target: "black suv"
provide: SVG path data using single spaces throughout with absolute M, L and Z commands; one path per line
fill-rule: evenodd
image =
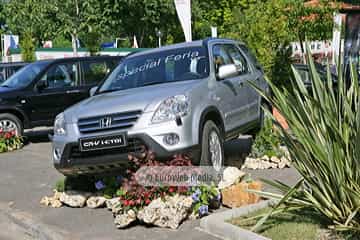
M 20 69 L 24 66 L 28 64 L 29 63 L 23 62 L 14 62 L 12 63 L 0 63 L 0 84 L 3 82 Z
M 50 126 L 52 125 L 56 115 L 68 107 L 88 97 L 90 89 L 104 79 L 118 64 L 122 57 L 118 56 L 98 56 L 96 57 L 86 57 L 44 60 L 38 61 L 25 66 L 0 85 L 0 128 L 4 131 L 13 131 L 20 136 L 23 132 L 23 129 L 41 126 Z

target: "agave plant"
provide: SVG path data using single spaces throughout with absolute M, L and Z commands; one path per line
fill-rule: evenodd
M 303 177 L 296 185 L 292 187 L 277 181 L 265 181 L 280 190 L 281 194 L 266 193 L 262 191 L 262 195 L 279 200 L 276 206 L 267 214 L 260 219 L 253 229 L 255 231 L 272 215 L 286 210 L 306 208 L 315 211 L 327 219 L 330 227 L 340 231 L 349 231 L 359 234 L 360 230 L 360 113 L 360 92 L 358 78 L 355 68 L 351 67 L 350 80 L 343 76 L 342 63 L 337 64 L 338 79 L 335 85 L 328 68 L 327 81 L 322 81 L 316 70 L 312 57 L 308 54 L 307 59 L 310 66 L 310 73 L 312 77 L 312 83 L 311 88 L 306 88 L 300 76 L 293 67 L 294 78 L 291 91 L 280 88 L 269 82 L 274 96 L 270 97 L 263 95 L 285 118 L 289 126 L 290 131 L 284 129 L 278 124 L 283 139 L 290 153 L 292 164 Z

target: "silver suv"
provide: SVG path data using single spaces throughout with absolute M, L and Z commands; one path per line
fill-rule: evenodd
M 126 168 L 129 153 L 138 153 L 144 146 L 155 153 L 158 159 L 168 158 L 176 153 L 188 152 L 192 153 L 195 164 L 208 165 L 213 166 L 217 171 L 224 163 L 224 141 L 238 137 L 239 134 L 260 129 L 263 119 L 262 100 L 259 94 L 247 83 L 251 82 L 267 91 L 262 68 L 244 44 L 232 40 L 210 38 L 203 40 L 183 43 L 137 53 L 127 57 L 100 86 L 91 90 L 91 97 L 69 108 L 57 116 L 54 125 L 53 148 L 52 154 L 55 167 L 65 175 L 99 174 L 105 171 L 111 171 Z

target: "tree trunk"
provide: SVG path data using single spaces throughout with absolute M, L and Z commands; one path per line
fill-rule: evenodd
M 73 56 L 76 57 L 78 56 L 77 47 L 77 37 L 75 33 L 73 33 L 72 35 L 71 33 L 72 41 L 72 46 L 73 52 Z

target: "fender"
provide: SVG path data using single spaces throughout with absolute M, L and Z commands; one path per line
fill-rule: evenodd
M 198 139 L 200 144 L 201 143 L 202 135 L 202 128 L 205 123 L 206 119 L 206 115 L 210 113 L 215 113 L 218 118 L 219 118 L 218 121 L 221 121 L 220 126 L 219 126 L 219 122 L 214 122 L 220 127 L 220 129 L 224 135 L 225 138 L 225 130 L 224 121 L 220 112 L 215 106 L 208 106 L 210 107 L 206 107 L 204 111 L 202 112 L 199 123 L 199 134 Z
M 29 119 L 25 112 L 21 109 L 15 106 L 0 106 L 0 113 L 8 113 L 13 114 L 20 118 L 20 120 L 22 120 L 24 128 L 29 128 L 31 124 Z

